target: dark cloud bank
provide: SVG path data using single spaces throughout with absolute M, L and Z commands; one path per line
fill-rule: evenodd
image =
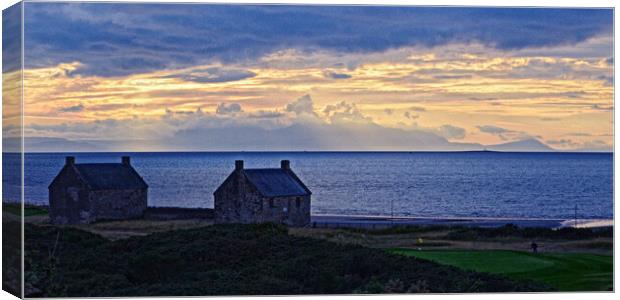
M 361 53 L 378 52 L 405 46 L 437 46 L 455 42 L 478 42 L 491 47 L 508 50 L 574 44 L 595 36 L 612 33 L 613 9 L 491 8 L 421 7 L 323 6 L 169 4 L 91 3 L 27 3 L 25 11 L 26 67 L 48 66 L 63 62 L 79 61 L 85 64 L 74 74 L 92 74 L 104 76 L 121 75 L 167 68 L 177 68 L 215 61 L 226 63 L 252 60 L 277 50 L 292 48 L 307 52 L 326 50 L 341 53 Z M 191 76 L 188 80 L 203 82 L 218 81 L 217 70 L 207 70 L 207 76 Z M 347 79 L 350 75 L 338 73 L 325 73 L 329 78 Z M 234 74 L 242 78 L 253 75 L 246 73 Z

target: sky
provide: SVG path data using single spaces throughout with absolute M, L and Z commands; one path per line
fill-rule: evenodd
M 59 151 L 310 150 L 477 150 L 504 143 L 501 149 L 516 150 L 609 151 L 613 149 L 613 10 L 593 9 L 337 6 L 274 6 L 175 4 L 27 3 L 25 7 L 24 58 L 24 128 L 27 151 Z M 19 65 L 5 63 L 3 81 L 18 73 Z

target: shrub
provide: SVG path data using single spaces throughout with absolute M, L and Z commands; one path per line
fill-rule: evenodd
M 463 271 L 424 260 L 387 253 L 381 250 L 288 235 L 286 227 L 273 224 L 241 225 L 219 225 L 200 228 L 156 233 L 146 236 L 114 241 L 108 241 L 96 235 L 73 229 L 26 224 L 26 269 L 30 282 L 44 297 L 139 296 L 157 295 L 166 296 L 283 294 L 343 294 L 355 292 L 371 293 L 392 292 L 456 292 L 479 291 L 543 291 L 546 287 L 526 282 L 517 282 L 491 275 Z M 55 248 L 57 259 L 49 260 L 50 250 Z

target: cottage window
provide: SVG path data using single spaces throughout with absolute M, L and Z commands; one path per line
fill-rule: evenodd
M 301 205 L 301 197 L 296 197 L 296 206 L 298 209 Z
M 274 200 L 273 198 L 269 198 L 269 206 L 270 208 L 274 208 Z

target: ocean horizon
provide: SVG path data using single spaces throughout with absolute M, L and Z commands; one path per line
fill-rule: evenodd
M 246 168 L 277 168 L 281 159 L 290 159 L 292 168 L 312 191 L 312 214 L 318 215 L 421 217 L 502 218 L 543 218 L 566 219 L 574 218 L 576 205 L 578 218 L 601 219 L 613 219 L 613 153 L 460 151 L 456 152 L 319 151 L 302 151 L 280 152 L 245 151 L 241 152 L 83 152 L 61 153 L 25 153 L 25 199 L 28 204 L 47 205 L 47 186 L 64 165 L 66 155 L 76 156 L 76 163 L 119 162 L 122 155 L 131 155 L 133 165 L 149 185 L 149 206 L 213 208 L 213 192 L 234 168 L 234 160 L 244 159 Z M 19 198 L 18 190 L 8 188 L 3 199 Z M 7 178 L 4 186 L 17 186 Z M 10 154 L 4 153 L 6 163 L 11 163 Z

